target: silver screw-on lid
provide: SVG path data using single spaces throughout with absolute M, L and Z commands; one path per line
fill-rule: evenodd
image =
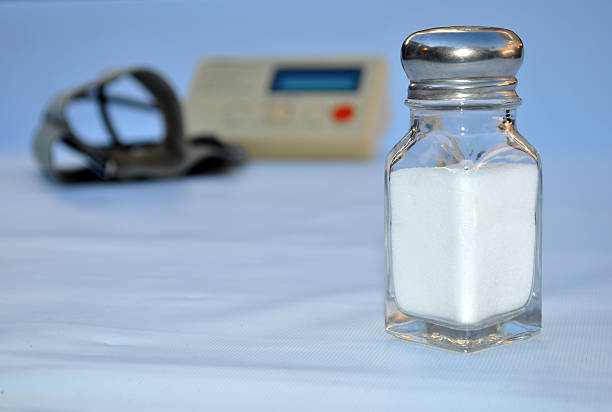
M 406 103 L 412 105 L 427 104 L 427 100 L 436 103 L 446 100 L 452 103 L 463 102 L 467 104 L 477 101 L 487 104 L 498 104 L 515 105 L 521 102 L 515 91 L 517 81 L 515 76 L 523 60 L 523 42 L 513 31 L 499 28 L 471 26 L 459 26 L 428 29 L 411 34 L 403 43 L 401 55 L 403 68 L 411 82 Z

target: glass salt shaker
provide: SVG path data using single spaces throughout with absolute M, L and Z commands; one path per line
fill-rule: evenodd
M 410 130 L 393 148 L 387 158 L 385 176 L 387 273 L 386 330 L 397 337 L 459 352 L 470 352 L 527 338 L 539 332 L 541 325 L 541 216 L 542 182 L 540 157 L 534 148 L 516 129 L 515 110 L 521 101 L 515 91 L 516 75 L 524 57 L 522 40 L 510 30 L 485 27 L 445 27 L 416 32 L 405 40 L 402 47 L 402 65 L 410 81 L 406 103 L 410 108 Z

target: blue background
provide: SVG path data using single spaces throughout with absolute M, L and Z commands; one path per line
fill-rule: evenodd
M 197 60 L 202 56 L 229 56 L 294 54 L 382 54 L 389 58 L 392 120 L 381 149 L 386 152 L 408 129 L 408 109 L 402 105 L 408 83 L 399 63 L 399 50 L 404 37 L 419 29 L 449 25 L 485 25 L 511 28 L 522 38 L 526 46 L 525 60 L 519 75 L 518 91 L 524 102 L 518 112 L 519 129 L 544 156 L 609 150 L 612 145 L 607 124 L 607 98 L 610 93 L 609 71 L 612 62 L 610 50 L 612 5 L 605 1 L 389 1 L 315 1 L 306 2 L 278 1 L 235 2 L 225 1 L 154 1 L 10 2 L 0 4 L 0 76 L 3 94 L 0 104 L 0 151 L 25 153 L 44 106 L 57 91 L 91 79 L 109 68 L 138 64 L 152 65 L 166 75 L 181 96 L 185 94 Z

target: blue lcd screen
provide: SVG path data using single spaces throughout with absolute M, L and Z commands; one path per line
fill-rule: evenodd
M 315 92 L 354 91 L 358 89 L 361 73 L 361 69 L 357 68 L 339 69 L 295 69 L 283 68 L 276 71 L 271 87 L 271 91 L 286 92 Z

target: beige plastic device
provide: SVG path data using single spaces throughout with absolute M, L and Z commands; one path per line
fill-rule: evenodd
M 272 58 L 208 58 L 201 61 L 197 68 L 184 106 L 185 120 L 189 136 L 205 133 L 215 133 L 223 140 L 243 146 L 252 157 L 366 158 L 374 155 L 389 119 L 387 68 L 386 60 L 381 57 L 338 57 Z

